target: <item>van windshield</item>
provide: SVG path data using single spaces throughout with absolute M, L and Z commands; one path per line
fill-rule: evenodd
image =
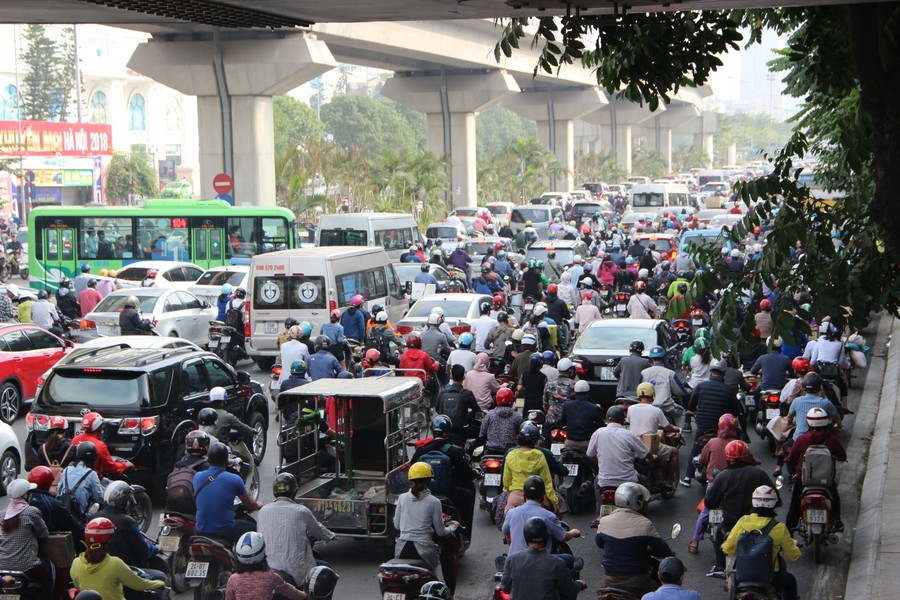
M 233 286 L 240 286 L 247 273 L 242 271 L 229 271 L 225 270 L 217 271 L 210 270 L 205 272 L 196 282 L 196 285 L 220 286 L 227 283 Z
M 669 193 L 669 206 L 688 206 L 688 195 L 685 193 Z
M 321 276 L 304 276 L 300 275 L 285 277 L 257 277 L 254 282 L 253 297 L 253 308 L 260 310 L 281 310 L 324 309 L 326 305 L 325 279 Z
M 357 230 L 329 229 L 324 229 L 320 231 L 319 246 L 366 246 L 368 243 L 367 231 Z
M 632 203 L 633 208 L 642 208 L 647 207 L 656 208 L 664 206 L 664 194 L 657 192 L 639 192 L 633 194 Z

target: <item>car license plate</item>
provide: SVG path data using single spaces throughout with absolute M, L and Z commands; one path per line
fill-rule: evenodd
M 224 346 L 225 345 L 229 343 L 231 338 L 230 336 L 222 336 L 220 339 L 220 344 Z
M 562 443 L 554 443 L 552 444 L 551 445 L 551 451 L 553 455 L 557 456 L 561 455 L 562 449 L 565 445 Z
M 383 600 L 406 600 L 406 596 L 404 593 L 390 592 L 384 592 L 383 596 Z
M 502 483 L 502 475 L 498 473 L 489 473 L 484 475 L 484 485 L 491 487 L 499 487 Z
M 616 505 L 610 504 L 602 504 L 600 511 L 600 518 L 601 518 L 610 514 L 614 511 Z
M 266 334 L 278 335 L 278 329 L 279 323 L 267 322 L 264 325 L 264 330 Z
M 209 567 L 209 562 L 198 562 L 192 561 L 188 562 L 185 574 L 185 579 L 203 579 L 206 577 Z
M 166 535 L 161 537 L 158 545 L 160 550 L 167 552 L 173 552 L 177 550 L 179 546 L 180 542 L 181 536 L 175 535 Z
M 825 510 L 819 509 L 806 509 L 806 519 L 808 523 L 813 524 L 827 524 L 827 514 Z
M 767 420 L 770 420 L 777 417 L 780 417 L 780 410 L 776 408 L 769 408 L 767 409 L 766 410 L 766 416 Z
M 693 319 L 692 321 L 692 325 L 696 327 L 701 326 L 703 325 L 702 319 Z
M 713 509 L 709 511 L 709 524 L 716 525 L 721 524 L 724 520 L 723 509 Z
M 601 366 L 603 367 L 595 367 L 595 375 L 599 376 L 601 380 L 605 380 L 607 381 L 616 379 L 614 372 L 614 367 Z
M 579 471 L 579 464 L 575 463 L 565 463 L 565 467 L 567 468 L 569 476 L 577 476 Z
M 0 600 L 19 600 L 20 596 L 21 595 L 15 594 L 0 594 Z

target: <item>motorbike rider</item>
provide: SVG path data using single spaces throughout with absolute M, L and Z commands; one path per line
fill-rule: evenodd
M 726 363 L 723 359 L 712 363 L 710 367 L 710 376 L 708 380 L 700 383 L 693 391 L 688 406 L 688 414 L 693 415 L 696 426 L 695 439 L 688 460 L 689 468 L 693 463 L 693 458 L 701 452 L 703 443 L 702 439 L 706 434 L 715 435 L 718 429 L 719 420 L 724 414 L 729 413 L 738 416 L 743 431 L 746 431 L 746 421 L 743 415 L 744 408 L 738 399 L 732 387 L 724 382 L 724 375 L 726 368 Z M 690 487 L 691 478 L 689 472 L 681 481 L 681 486 Z
M 318 335 L 315 341 L 316 352 L 310 356 L 307 362 L 307 366 L 310 377 L 313 382 L 324 378 L 336 378 L 343 370 L 337 358 L 330 352 L 331 342 L 327 335 Z
M 527 263 L 527 268 L 522 275 L 521 279 L 523 287 L 523 300 L 530 298 L 535 302 L 542 297 L 542 291 L 548 283 L 536 259 L 530 259 Z
M 635 460 L 640 459 L 653 460 L 653 455 L 636 434 L 625 428 L 626 415 L 621 407 L 614 405 L 607 410 L 606 418 L 607 426 L 597 430 L 592 434 L 586 454 L 598 462 L 598 476 L 595 485 L 597 512 L 600 513 L 602 488 L 616 487 L 625 482 L 638 482 L 639 476 L 635 466 Z
M 60 283 L 56 293 L 56 303 L 58 308 L 66 318 L 76 320 L 82 318 L 81 309 L 75 294 L 71 287 L 70 279 L 64 278 Z
M 829 324 L 825 338 L 820 337 L 816 343 L 810 362 L 820 374 L 825 374 L 829 379 L 833 379 L 840 391 L 840 399 L 844 414 L 854 414 L 848 408 L 848 390 L 846 373 L 850 366 L 848 355 L 845 347 L 840 338 L 840 331 L 835 325 Z
M 721 550 L 728 554 L 735 554 L 738 550 L 738 540 L 740 535 L 746 532 L 764 531 L 776 517 L 775 509 L 779 502 L 777 492 L 769 485 L 761 485 L 754 489 L 751 496 L 752 512 L 741 517 L 733 526 L 726 540 L 722 543 Z M 782 600 L 798 600 L 796 577 L 787 571 L 781 556 L 790 561 L 796 561 L 801 554 L 787 527 L 781 523 L 777 523 L 767 532 L 773 541 L 772 553 L 774 558 L 772 583 Z
M 554 248 L 548 246 L 547 251 L 547 259 L 544 264 L 543 271 L 548 280 L 554 283 L 558 282 L 564 269 L 556 259 L 556 253 Z
M 639 403 L 629 407 L 626 420 L 630 430 L 643 439 L 644 435 L 657 436 L 659 428 L 666 432 L 680 432 L 679 428 L 670 424 L 662 410 L 658 407 L 653 405 L 655 391 L 652 384 L 644 382 L 638 385 L 637 392 Z M 672 488 L 678 468 L 679 449 L 660 442 L 656 453 L 657 457 L 662 464 L 662 470 L 664 477 L 664 486 Z M 688 465 L 692 464 L 689 460 Z
M 582 295 L 581 305 L 576 309 L 574 319 L 574 324 L 577 334 L 583 333 L 589 326 L 593 322 L 602 318 L 602 314 L 600 309 L 594 301 L 594 292 L 590 291 L 585 291 Z
M 76 517 L 84 517 L 93 502 L 103 503 L 103 492 L 98 475 L 94 470 L 94 465 L 97 460 L 97 447 L 91 441 L 84 441 L 77 445 L 75 462 L 63 470 L 58 486 L 57 493 L 58 497 L 71 496 L 72 507 L 76 512 Z
M 629 318 L 636 319 L 654 319 L 658 317 L 659 309 L 655 301 L 646 292 L 646 283 L 643 281 L 637 281 L 634 285 L 634 293 L 629 300 L 627 304 L 626 309 L 629 314 Z
M 120 335 L 146 335 L 152 330 L 152 324 L 148 320 L 142 319 L 138 310 L 140 303 L 136 296 L 128 296 L 124 302 L 124 307 L 119 316 Z
M 434 293 L 440 293 L 442 289 L 440 284 L 433 274 L 430 273 L 431 263 L 422 263 L 420 266 L 420 273 L 416 274 L 414 279 L 414 283 L 434 286 Z
M 58 499 L 50 491 L 54 481 L 54 474 L 47 466 L 36 466 L 29 473 L 28 482 L 35 485 L 28 499 L 29 504 L 39 509 L 43 519 L 49 530 L 54 532 L 65 531 L 70 532 L 75 543 L 82 541 L 84 536 L 84 525 L 72 516 Z
M 556 355 L 552 350 L 546 350 L 542 353 L 543 365 L 541 368 L 541 372 L 547 377 L 548 382 L 557 380 L 559 376 L 559 371 L 556 367 L 557 362 Z
M 528 477 L 536 475 L 542 478 L 548 487 L 547 499 L 554 507 L 558 507 L 559 501 L 553 488 L 553 479 L 547 459 L 543 452 L 536 447 L 541 436 L 539 428 L 533 422 L 527 421 L 521 424 L 516 440 L 519 446 L 507 452 L 504 462 L 502 479 L 504 492 L 509 492 L 504 513 L 508 513 L 511 509 L 524 503 L 524 484 Z
M 590 397 L 590 385 L 587 381 L 579 380 L 574 385 L 574 398 L 563 403 L 561 417 L 558 424 L 566 429 L 566 437 L 565 446 L 586 450 L 593 432 L 604 425 L 604 419 L 602 410 Z
M 539 410 L 543 409 L 542 399 L 544 390 L 547 383 L 547 378 L 541 370 L 543 363 L 543 358 L 541 354 L 533 353 L 530 358 L 529 369 L 520 376 L 516 390 L 516 396 L 524 398 L 524 403 L 523 410 L 526 414 L 530 410 Z
M 233 499 L 238 498 L 246 509 L 251 512 L 258 510 L 264 506 L 250 496 L 240 476 L 226 470 L 229 452 L 226 445 L 214 442 L 207 454 L 209 468 L 196 474 L 194 478 L 194 490 L 197 507 L 196 518 L 196 534 L 225 539 L 232 545 L 244 533 L 254 530 L 255 526 L 252 522 L 235 518 Z
M 477 476 L 476 472 L 471 468 L 465 452 L 461 447 L 452 444 L 450 438 L 454 425 L 450 418 L 443 414 L 439 414 L 430 422 L 430 429 L 434 437 L 430 438 L 425 438 L 416 442 L 414 453 L 409 462 L 414 463 L 419 462 L 424 454 L 433 451 L 438 451 L 446 455 L 450 460 L 452 472 L 452 488 L 448 496 L 458 510 L 460 518 L 461 530 L 464 536 L 471 539 L 472 531 L 472 522 L 475 504 L 475 487 L 473 483 Z
M 559 556 L 545 552 L 551 536 L 547 523 L 542 517 L 530 517 L 523 527 L 523 537 L 528 546 L 525 550 L 507 558 L 504 564 L 504 569 L 501 581 L 501 589 L 512 596 L 540 600 L 555 600 L 559 598 L 575 598 L 579 592 L 586 588 L 587 584 L 581 580 L 574 580 L 564 560 Z
M 496 292 L 502 291 L 503 287 L 499 282 L 497 278 L 492 275 L 491 268 L 489 263 L 483 263 L 480 268 L 480 275 L 472 283 L 472 290 L 476 293 L 492 295 Z
M 832 461 L 845 462 L 847 458 L 846 451 L 837 436 L 833 426 L 833 422 L 821 407 L 812 407 L 807 413 L 807 422 L 809 429 L 798 437 L 794 442 L 784 462 L 797 474 L 792 488 L 792 496 L 785 524 L 792 533 L 796 528 L 800 517 L 801 501 L 804 483 L 801 479 L 800 469 L 807 449 L 813 445 L 824 445 L 831 451 Z M 831 516 L 833 520 L 832 526 L 837 531 L 843 531 L 843 524 L 841 520 L 841 504 L 837 484 L 833 481 L 829 489 L 831 500 Z
M 234 289 L 232 300 L 227 301 L 225 317 L 225 324 L 234 329 L 231 342 L 232 348 L 236 349 L 239 355 L 234 360 L 248 357 L 245 350 L 245 326 L 248 319 L 248 314 L 246 308 L 246 301 L 247 291 L 242 287 L 238 287 Z
M 103 299 L 102 294 L 96 289 L 97 283 L 96 279 L 91 278 L 87 281 L 85 290 L 80 293 L 77 297 L 80 307 L 81 317 L 83 318 L 93 311 L 96 307 Z
M 365 341 L 366 327 L 366 322 L 368 318 L 363 308 L 364 299 L 362 295 L 356 294 L 351 298 L 349 307 L 342 314 L 340 318 L 340 323 L 343 328 L 343 336 L 360 342 Z
M 15 479 L 9 483 L 6 490 L 9 500 L 0 527 L 0 564 L 5 571 L 20 571 L 25 573 L 31 581 L 41 581 L 40 598 L 50 598 L 53 587 L 53 575 L 49 562 L 43 561 L 39 553 L 39 548 L 48 539 L 49 532 L 39 510 L 29 504 L 31 495 L 36 485 L 23 479 Z
M 149 559 L 158 554 L 159 548 L 145 536 L 133 518 L 127 514 L 128 505 L 134 503 L 134 492 L 131 486 L 123 481 L 113 481 L 107 487 L 104 493 L 104 508 L 93 516 L 98 517 L 104 517 L 110 520 L 115 526 L 115 532 L 109 541 L 109 554 L 120 558 L 129 566 L 143 569 L 148 579 L 165 580 L 165 573 L 147 568 Z
M 82 433 L 75 436 L 71 443 L 77 447 L 84 442 L 89 442 L 93 443 L 97 454 L 95 463 L 91 463 L 99 476 L 104 476 L 105 473 L 121 473 L 128 469 L 134 468 L 134 464 L 129 461 L 116 462 L 110 454 L 107 445 L 100 437 L 100 432 L 104 424 L 104 419 L 99 413 L 92 411 L 84 415 L 81 420 Z
M 237 417 L 231 413 L 226 409 L 227 391 L 219 385 L 211 389 L 209 393 L 209 398 L 213 408 L 217 415 L 215 432 L 211 435 L 227 445 L 229 438 L 229 431 L 233 429 L 237 431 L 243 438 L 252 438 L 255 433 L 252 427 L 244 423 Z
M 547 286 L 544 302 L 547 307 L 547 311 L 546 316 L 554 321 L 557 325 L 561 325 L 563 322 L 571 319 L 572 315 L 567 304 L 558 297 L 558 284 L 552 283 Z
M 313 555 L 312 541 L 329 541 L 335 539 L 336 535 L 319 522 L 308 508 L 294 500 L 299 488 L 296 478 L 291 473 L 283 472 L 276 475 L 273 484 L 274 501 L 262 507 L 257 515 L 257 531 L 266 539 L 267 559 L 270 568 L 288 574 L 298 589 L 305 582 L 307 573 L 319 563 Z
M 75 448 L 67 438 L 68 422 L 65 417 L 55 415 L 50 417 L 48 424 L 48 433 L 45 441 L 38 450 L 38 459 L 41 465 L 51 468 L 54 474 L 54 481 L 52 485 L 52 493 L 56 492 L 55 488 L 62 469 L 75 459 Z
M 461 363 L 451 367 L 451 382 L 444 387 L 435 405 L 435 409 L 438 414 L 448 415 L 452 423 L 452 432 L 450 436 L 454 444 L 461 447 L 465 446 L 466 440 L 469 435 L 469 426 L 474 420 L 475 415 L 483 412 L 472 392 L 463 386 L 463 382 L 466 372 L 465 368 Z
M 680 559 L 672 556 L 662 560 L 657 571 L 657 575 L 662 585 L 655 591 L 644 595 L 642 600 L 701 600 L 700 596 L 696 591 L 682 588 L 684 582 L 686 567 Z
M 219 295 L 217 296 L 216 303 L 217 314 L 216 321 L 224 322 L 228 304 L 232 297 L 233 291 L 233 287 L 230 283 L 225 283 L 221 286 Z M 285 331 L 292 325 L 296 324 L 296 319 L 288 318 L 285 324 Z M 278 337 L 280 343 L 282 339 L 282 335 L 286 332 L 282 332 Z M 287 321 L 292 321 L 289 325 Z
M 452 534 L 460 524 L 452 521 L 445 527 L 442 516 L 442 508 L 440 500 L 430 494 L 429 487 L 433 474 L 431 466 L 423 462 L 416 462 L 410 466 L 408 473 L 410 487 L 408 491 L 398 496 L 393 519 L 394 527 L 399 533 L 395 551 L 395 558 L 421 559 L 431 567 L 437 579 L 443 581 L 444 577 L 441 568 L 439 545 L 432 540 L 434 535 L 442 537 Z
M 472 392 L 478 404 L 484 412 L 489 410 L 493 404 L 492 395 L 496 393 L 501 389 L 498 381 L 490 371 L 490 358 L 487 354 L 482 352 L 476 355 L 475 361 L 473 369 L 467 372 L 464 377 L 463 386 Z
M 780 390 L 785 387 L 788 377 L 792 374 L 791 359 L 781 354 L 782 342 L 780 338 L 774 338 L 770 336 L 768 340 L 769 352 L 756 360 L 750 370 L 751 374 L 755 375 L 761 373 L 761 378 L 756 390 L 757 404 L 759 406 L 759 395 L 762 390 Z
M 510 286 L 514 286 L 516 282 L 515 271 L 508 259 L 508 253 L 504 250 L 500 250 L 497 254 L 497 260 L 494 266 L 495 272 L 502 278 L 506 278 Z
M 782 455 L 779 456 L 775 473 L 776 477 L 781 471 L 782 456 L 790 451 L 791 447 L 801 435 L 805 433 L 809 428 L 806 416 L 809 410 L 815 407 L 822 409 L 834 423 L 836 428 L 842 428 L 842 416 L 831 401 L 824 397 L 822 377 L 817 373 L 811 372 L 803 377 L 802 386 L 805 394 L 796 398 L 791 402 L 788 412 L 788 427 L 794 426 L 794 433 L 791 439 L 784 442 L 782 449 Z
M 304 360 L 295 360 L 290 364 L 289 377 L 280 384 L 279 393 L 304 385 L 310 382 L 307 376 L 308 369 L 307 364 Z M 288 422 L 292 416 L 285 414 L 284 417 Z
M 499 325 L 491 331 L 484 345 L 490 349 L 492 358 L 497 359 L 505 359 L 507 351 L 507 342 L 512 342 L 512 335 L 515 330 L 510 324 L 509 314 L 504 311 L 497 313 L 496 319 Z
M 268 598 L 284 598 L 290 600 L 305 600 L 310 596 L 284 580 L 280 574 L 270 567 L 268 558 L 276 553 L 267 550 L 267 542 L 262 534 L 252 531 L 243 534 L 234 545 L 233 550 L 236 561 L 235 570 L 229 577 L 226 585 L 225 598 L 236 599 L 261 597 Z M 306 581 L 305 577 L 301 581 Z
M 474 336 L 468 332 L 464 332 L 459 336 L 457 349 L 451 351 L 447 359 L 447 371 L 449 372 L 452 367 L 457 364 L 462 365 L 467 370 L 471 370 L 474 366 L 476 355 L 472 350 L 474 342 Z
M 438 363 L 444 363 L 450 352 L 450 346 L 447 342 L 446 338 L 439 328 L 441 317 L 434 313 L 428 315 L 425 328 L 421 333 L 421 349 L 434 361 Z M 443 384 L 445 380 L 445 374 L 442 370 L 438 370 L 437 376 Z
M 381 360 L 386 364 L 397 366 L 399 358 L 395 356 L 394 349 L 399 348 L 402 342 L 401 338 L 399 337 L 389 324 L 387 311 L 381 310 L 375 313 L 374 319 L 375 323 L 368 330 L 365 340 L 366 349 L 376 349 L 380 354 Z
M 531 355 L 538 350 L 537 336 L 533 334 L 523 332 L 523 334 L 521 338 L 518 351 L 513 359 L 509 369 L 509 375 L 515 381 L 528 369 Z M 515 337 L 515 331 L 511 339 Z
M 490 316 L 492 308 L 490 303 L 486 301 L 482 301 L 479 305 L 479 318 L 472 322 L 471 328 L 475 339 L 475 351 L 479 353 L 487 351 L 486 345 L 493 330 L 499 326 L 499 322 Z
M 522 418 L 512 407 L 514 400 L 514 392 L 506 386 L 498 390 L 496 396 L 496 408 L 490 410 L 485 416 L 482 421 L 479 433 L 479 440 L 484 440 L 485 450 L 485 455 L 502 455 L 510 448 L 515 447 L 517 434 L 522 423 Z
M 613 373 L 618 380 L 616 397 L 636 396 L 637 387 L 642 381 L 642 373 L 651 366 L 650 361 L 642 356 L 645 349 L 644 341 L 638 340 L 633 340 L 629 346 L 629 355 L 622 358 L 614 368 Z
M 557 426 L 562 418 L 562 411 L 564 403 L 575 397 L 575 366 L 572 360 L 568 358 L 562 358 L 556 365 L 560 376 L 555 380 L 546 384 L 543 394 L 543 408 L 545 415 L 544 436 L 549 437 L 549 431 Z
M 302 331 L 299 325 L 292 325 L 288 331 L 289 339 L 280 345 L 280 363 L 282 366 L 282 370 L 278 380 L 279 384 L 279 390 L 282 390 L 281 386 L 290 375 L 290 369 L 285 367 L 292 365 L 296 361 L 306 362 L 309 358 L 309 352 L 307 346 L 299 340 L 302 336 Z
M 750 453 L 746 444 L 741 440 L 733 440 L 725 446 L 727 467 L 716 476 L 706 493 L 704 503 L 709 509 L 721 509 L 723 513 L 723 521 L 714 533 L 715 563 L 706 576 L 724 578 L 725 556 L 721 547 L 723 541 L 741 517 L 750 513 L 753 507 L 751 501 L 754 490 L 761 486 L 774 487 L 772 480 L 764 470 L 754 464 L 756 460 Z
M 598 547 L 603 548 L 604 586 L 623 590 L 638 596 L 655 591 L 659 586 L 659 582 L 651 571 L 651 557 L 663 558 L 675 555 L 670 547 L 662 540 L 651 521 L 642 514 L 650 498 L 650 492 L 642 485 L 632 482 L 626 482 L 619 485 L 615 493 L 615 503 L 617 507 L 611 514 L 599 519 L 595 541 Z
M 559 544 L 580 537 L 581 533 L 578 529 L 564 530 L 555 514 L 542 506 L 545 499 L 545 484 L 542 478 L 536 475 L 528 478 L 524 484 L 524 491 L 525 503 L 510 510 L 503 522 L 502 530 L 509 540 L 508 557 L 526 550 L 527 546 L 524 536 L 524 525 L 530 518 L 535 517 L 543 519 L 547 524 L 550 538 L 547 550 L 553 554 L 553 542 Z M 555 553 L 565 559 L 570 569 L 574 560 L 571 555 Z
M 756 313 L 754 316 L 756 327 L 762 338 L 769 338 L 772 334 L 774 326 L 774 323 L 772 315 L 772 304 L 770 300 L 764 298 L 759 304 L 760 312 Z
M 402 369 L 410 369 L 409 376 L 415 376 L 420 378 L 427 387 L 430 380 L 430 374 L 435 373 L 439 370 L 439 365 L 427 353 L 422 350 L 422 337 L 417 333 L 410 333 L 406 339 L 406 351 L 401 355 L 399 366 Z
M 654 346 L 649 353 L 651 366 L 641 371 L 642 381 L 653 384 L 655 391 L 654 405 L 660 407 L 669 419 L 681 427 L 681 419 L 684 413 L 684 408 L 673 399 L 673 392 L 682 397 L 686 396 L 690 393 L 676 372 L 664 366 L 666 351 L 660 346 Z M 690 432 L 690 427 L 684 429 Z

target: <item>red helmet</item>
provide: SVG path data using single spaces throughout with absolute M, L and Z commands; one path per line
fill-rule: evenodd
M 584 291 L 582 295 L 582 299 L 584 300 L 588 300 L 588 301 L 592 300 L 593 296 L 592 292 L 588 291 Z
M 81 426 L 85 432 L 94 432 L 99 430 L 103 424 L 103 418 L 98 412 L 89 412 L 82 417 Z
M 504 296 L 499 294 L 495 294 L 492 299 L 492 303 L 495 305 L 503 305 L 505 304 L 505 300 Z
M 548 285 L 547 290 L 546 290 L 548 294 L 557 294 L 558 292 L 558 288 L 557 284 L 553 283 L 552 283 Z
M 764 299 L 760 301 L 760 305 L 759 305 L 761 310 L 769 310 L 773 307 L 771 303 L 768 299 Z
M 65 417 L 56 415 L 50 417 L 49 421 L 48 430 L 53 430 L 57 429 L 68 430 L 68 422 Z
M 103 517 L 98 517 L 89 521 L 85 527 L 85 541 L 89 544 L 100 544 L 109 542 L 112 536 L 115 532 L 115 527 L 113 523 L 110 519 Z
M 371 362 L 379 362 L 381 354 L 376 348 L 371 348 L 365 352 L 365 360 Z
M 38 488 L 48 492 L 54 480 L 54 475 L 51 469 L 48 467 L 42 465 L 34 468 L 30 471 L 28 478 L 28 482 L 37 485 Z
M 409 333 L 406 339 L 406 344 L 408 348 L 421 348 L 422 343 L 420 335 L 417 333 Z
M 641 291 L 645 291 L 646 289 L 646 283 L 643 281 L 638 280 L 640 281 L 635 282 L 634 287 L 635 292 Z
M 496 394 L 496 402 L 498 406 L 511 406 L 514 402 L 514 395 L 513 391 L 509 388 L 503 387 L 498 390 Z
M 811 367 L 810 360 L 803 357 L 797 357 L 793 359 L 791 364 L 794 371 L 799 375 L 805 374 L 810 371 Z
M 733 440 L 726 445 L 725 450 L 725 454 L 727 462 L 745 462 L 750 456 L 749 450 L 746 444 L 740 440 Z
M 761 229 L 760 226 L 755 226 L 753 232 L 754 234 L 758 235 L 761 233 Z

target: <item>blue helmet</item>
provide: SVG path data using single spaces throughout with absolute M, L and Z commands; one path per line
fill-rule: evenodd
M 90 272 L 91 268 L 91 266 L 87 263 L 82 263 L 81 268 L 81 272 L 84 273 Z
M 556 357 L 553 351 L 549 350 L 545 350 L 542 354 L 543 362 L 549 365 L 554 365 L 556 361 Z
M 460 347 L 465 348 L 470 348 L 474 341 L 474 337 L 471 333 L 465 332 L 460 335 L 458 340 Z
M 543 365 L 544 361 L 542 355 L 538 353 L 533 353 L 530 357 L 530 364 L 533 365 Z
M 660 346 L 654 346 L 649 353 L 649 358 L 661 358 L 665 357 L 666 351 Z
M 231 285 L 232 284 L 226 283 L 221 286 L 220 293 L 224 295 L 229 295 L 231 294 L 233 289 Z
M 299 325 L 304 335 L 305 336 L 309 336 L 311 333 L 313 328 L 311 324 L 306 321 L 302 321 Z

